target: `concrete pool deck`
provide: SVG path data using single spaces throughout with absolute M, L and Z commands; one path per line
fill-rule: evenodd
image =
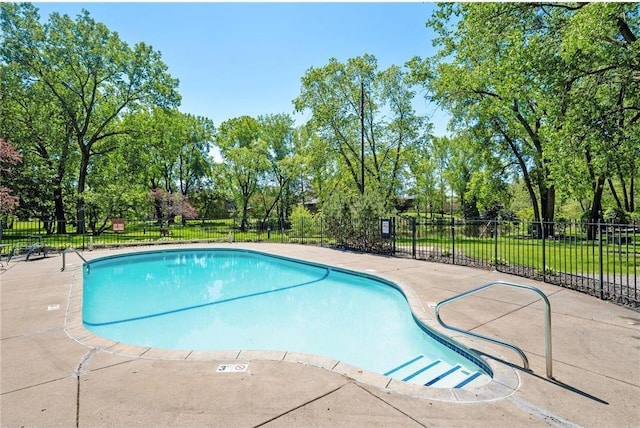
M 67 254 L 67 269 L 60 273 L 61 256 L 7 263 L 0 270 L 1 309 L 0 420 L 1 427 L 102 426 L 340 427 L 481 426 L 543 426 L 636 427 L 640 418 L 640 313 L 567 289 L 495 272 L 405 259 L 353 253 L 312 246 L 232 243 L 226 244 L 141 247 L 83 252 L 85 259 L 152 249 L 220 247 L 245 248 L 373 274 L 397 283 L 405 292 L 416 316 L 432 327 L 480 352 L 498 375 L 490 386 L 462 391 L 404 388 L 381 377 L 326 358 L 279 352 L 232 351 L 225 353 L 167 351 L 123 345 L 93 335 L 82 327 L 80 311 L 82 274 L 80 259 L 74 254 Z M 496 287 L 442 308 L 441 315 L 448 323 L 508 341 L 522 348 L 530 360 L 532 372 L 523 371 L 521 358 L 511 350 L 440 329 L 434 321 L 433 303 L 493 280 L 504 280 L 538 287 L 549 297 L 552 311 L 553 365 L 555 381 L 546 378 L 542 303 L 536 294 L 521 290 Z M 248 364 L 247 372 L 217 373 L 220 364 Z

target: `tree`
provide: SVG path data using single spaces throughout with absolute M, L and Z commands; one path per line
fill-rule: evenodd
M 241 230 L 246 230 L 248 225 L 249 200 L 258 190 L 262 177 L 269 168 L 268 147 L 265 141 L 261 139 L 261 130 L 260 123 L 249 115 L 228 120 L 220 125 L 216 138 L 216 142 L 223 156 L 228 184 L 239 207 L 240 205 Z
M 30 217 L 36 217 L 43 221 L 47 233 L 51 233 L 55 224 L 59 234 L 66 233 L 65 187 L 69 181 L 71 172 L 78 164 L 78 157 L 72 141 L 72 129 L 61 120 L 62 115 L 59 107 L 45 86 L 40 82 L 34 82 L 26 78 L 15 64 L 0 66 L 1 85 L 3 97 L 0 106 L 1 125 L 0 132 L 15 143 L 24 155 L 24 164 L 16 170 L 13 180 L 23 202 L 20 209 L 20 214 Z
M 124 139 L 121 150 L 128 166 L 127 175 L 135 179 L 135 182 L 150 191 L 160 187 L 169 193 L 180 193 L 187 197 L 202 187 L 211 174 L 211 163 L 208 152 L 216 130 L 209 119 L 182 113 L 175 109 L 170 110 L 157 107 L 146 110 L 140 110 L 125 117 L 124 127 L 133 130 Z M 161 217 L 160 207 L 156 205 L 156 216 Z
M 261 139 L 267 144 L 267 159 L 269 163 L 269 172 L 265 181 L 267 185 L 263 187 L 263 202 L 265 206 L 263 223 L 267 221 L 273 209 L 277 207 L 278 220 L 280 225 L 284 225 L 288 218 L 292 203 L 292 180 L 300 174 L 300 155 L 295 152 L 293 120 L 289 115 L 283 114 L 258 116 L 261 133 Z M 271 189 L 274 194 L 269 204 L 267 201 L 265 189 Z
M 296 129 L 293 136 L 295 149 L 298 159 L 300 169 L 299 173 L 301 177 L 297 180 L 298 188 L 299 203 L 303 203 L 308 199 L 316 198 L 323 201 L 327 200 L 334 189 L 340 180 L 340 172 L 338 168 L 338 161 L 334 156 L 328 155 L 331 152 L 330 143 L 323 139 L 315 132 L 309 124 L 304 124 Z
M 37 9 L 31 4 L 4 3 L 0 6 L 2 35 L 0 51 L 2 62 L 15 68 L 25 80 L 40 83 L 48 92 L 59 106 L 64 124 L 68 127 L 80 153 L 80 161 L 77 179 L 77 199 L 76 214 L 80 232 L 84 232 L 84 193 L 91 160 L 115 149 L 113 136 L 128 132 L 117 119 L 125 112 L 134 110 L 142 105 L 176 106 L 180 98 L 176 91 L 178 82 L 169 75 L 159 53 L 142 42 L 131 48 L 104 25 L 93 20 L 87 11 L 83 11 L 74 21 L 69 16 L 53 13 L 45 25 L 39 23 Z
M 544 147 L 555 131 L 548 123 L 544 109 L 540 107 L 542 100 L 557 93 L 557 86 L 552 84 L 537 70 L 545 66 L 556 70 L 560 69 L 553 56 L 545 57 L 550 49 L 547 27 L 539 28 L 539 18 L 533 11 L 514 4 L 451 4 L 442 6 L 429 23 L 438 33 L 436 41 L 441 48 L 437 55 L 427 61 L 428 66 L 421 69 L 414 66 L 414 73 L 423 73 L 435 100 L 454 114 L 453 128 L 459 130 L 473 129 L 475 134 L 487 137 L 477 141 L 477 150 L 487 150 L 502 158 L 505 166 L 515 166 L 524 180 L 530 195 L 536 221 L 553 221 L 555 205 L 555 186 L 550 178 L 549 159 L 544 156 Z M 454 15 L 458 17 L 454 32 L 447 25 Z
M 12 195 L 12 190 L 4 185 L 10 183 L 4 183 L 4 177 L 11 177 L 11 171 L 9 167 L 18 164 L 22 162 L 22 158 L 15 148 L 9 143 L 0 138 L 0 173 L 2 173 L 0 180 L 0 216 L 5 216 L 14 212 L 19 204 L 19 197 Z M 0 230 L 2 226 L 0 223 Z
M 567 82 L 566 110 L 556 117 L 562 130 L 562 138 L 549 148 L 548 155 L 559 159 L 553 172 L 555 180 L 564 185 L 569 193 L 579 198 L 589 198 L 587 218 L 592 222 L 603 219 L 604 210 L 603 201 L 607 187 L 618 210 L 632 212 L 636 209 L 635 179 L 638 175 L 637 159 L 640 154 L 640 55 L 638 37 L 640 30 L 640 6 L 636 3 L 594 3 L 576 6 L 568 11 L 553 5 L 546 6 L 556 15 L 561 16 L 563 25 L 559 34 L 559 54 L 567 65 L 569 78 Z M 595 237 L 595 228 L 590 233 Z
M 85 217 L 88 229 L 95 237 L 106 230 L 112 218 L 139 218 L 147 214 L 146 210 L 147 204 L 146 198 L 147 192 L 145 188 L 132 180 L 122 178 L 128 176 L 127 171 L 129 166 L 120 150 L 115 150 L 95 160 L 92 166 L 92 174 L 88 176 L 86 189 L 83 194 L 85 205 Z
M 166 222 L 169 223 L 174 217 L 179 215 L 183 217 L 183 219 L 191 219 L 196 217 L 197 213 L 185 196 L 179 193 L 171 193 L 167 192 L 162 189 L 154 189 L 148 194 L 148 198 L 153 202 L 154 206 L 160 206 L 160 216 L 158 220 L 161 226 Z
M 211 120 L 207 118 L 188 114 L 182 114 L 182 127 L 184 134 L 182 141 L 181 149 L 178 158 L 178 180 L 180 192 L 187 197 L 194 191 L 202 187 L 204 182 L 211 176 L 211 161 L 209 155 L 210 147 L 215 135 L 215 128 Z
M 454 114 L 453 126 L 457 131 L 470 130 L 484 138 L 477 141 L 478 149 L 487 150 L 503 160 L 504 167 L 517 171 L 528 191 L 536 221 L 552 221 L 556 210 L 556 194 L 558 190 L 581 195 L 592 194 L 590 219 L 597 220 L 606 183 L 615 197 L 616 182 L 621 185 L 630 209 L 633 204 L 624 183 L 632 188 L 637 169 L 633 155 L 637 153 L 638 91 L 638 53 L 637 48 L 638 4 L 487 3 L 483 4 L 443 4 L 428 23 L 439 33 L 436 42 L 441 48 L 437 55 L 427 61 L 412 61 L 414 75 L 421 75 L 433 92 L 433 98 Z
M 421 207 L 424 207 L 424 212 L 432 217 L 435 209 L 442 204 L 437 202 L 439 178 L 437 172 L 437 165 L 431 153 L 429 145 L 422 145 L 415 151 L 415 155 L 409 165 L 409 169 L 412 179 L 409 189 L 410 194 L 414 195 L 416 199 L 416 208 L 419 216 L 421 211 Z
M 424 119 L 416 115 L 411 105 L 414 94 L 406 73 L 400 67 L 394 66 L 378 72 L 375 56 L 364 55 L 341 63 L 333 57 L 325 67 L 309 69 L 302 79 L 301 94 L 293 101 L 297 111 L 311 110 L 312 116 L 308 124 L 326 144 L 325 156 L 329 156 L 337 162 L 338 174 L 346 176 L 353 187 L 359 189 L 369 188 L 383 197 L 386 203 L 391 204 L 402 188 L 403 177 L 410 159 L 410 148 L 424 141 L 425 125 Z M 362 158 L 361 135 L 363 130 L 365 159 Z M 362 162 L 365 170 L 364 180 L 369 182 L 365 185 L 361 168 Z

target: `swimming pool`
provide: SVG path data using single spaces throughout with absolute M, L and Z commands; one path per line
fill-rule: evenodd
M 248 250 L 224 249 L 200 249 L 196 250 L 167 250 L 112 256 L 93 260 L 84 271 L 82 315 L 85 327 L 97 335 L 128 344 L 168 349 L 205 350 L 279 350 L 326 356 L 375 372 L 407 382 L 436 387 L 460 388 L 483 385 L 490 380 L 491 371 L 482 360 L 422 325 L 413 315 L 405 297 L 395 285 L 382 279 L 327 266 L 278 257 Z

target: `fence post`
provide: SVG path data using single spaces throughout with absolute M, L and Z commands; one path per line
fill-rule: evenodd
M 415 259 L 416 257 L 416 218 L 414 217 L 409 217 L 411 218 L 412 238 L 412 258 Z
M 602 301 L 603 297 L 603 284 L 604 280 L 603 263 L 603 258 L 602 235 L 602 224 L 600 218 L 598 221 L 598 234 L 599 256 L 599 297 Z
M 452 248 L 452 264 L 455 265 L 455 221 L 453 215 L 451 218 L 451 228 Z
M 395 217 L 391 217 L 391 224 L 392 242 L 392 255 L 396 256 L 396 217 L 394 216 Z
M 494 268 L 497 272 L 499 266 L 498 259 L 498 232 L 497 223 L 497 219 L 496 217 L 493 221 L 494 225 L 493 229 L 494 237 Z
M 543 220 L 541 220 L 542 245 L 542 264 L 543 282 L 546 282 L 546 271 L 547 273 L 546 264 L 546 226 Z

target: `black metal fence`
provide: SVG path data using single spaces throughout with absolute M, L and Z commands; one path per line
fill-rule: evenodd
M 3 258 L 10 253 L 16 258 L 41 245 L 52 253 L 70 247 L 82 250 L 115 246 L 202 242 L 279 242 L 341 247 L 358 251 L 378 253 L 444 263 L 490 269 L 547 282 L 577 290 L 640 310 L 640 294 L 638 288 L 638 266 L 640 262 L 640 224 L 622 224 L 565 222 L 544 223 L 540 222 L 467 221 L 446 218 L 397 217 L 371 222 L 342 224 L 325 220 L 322 216 L 300 219 L 287 225 L 276 222 L 251 222 L 243 228 L 233 220 L 200 219 L 161 225 L 155 220 L 138 221 L 115 219 L 100 233 L 78 233 L 78 225 L 71 223 L 54 227 L 35 221 L 18 221 L 0 225 L 0 241 Z

